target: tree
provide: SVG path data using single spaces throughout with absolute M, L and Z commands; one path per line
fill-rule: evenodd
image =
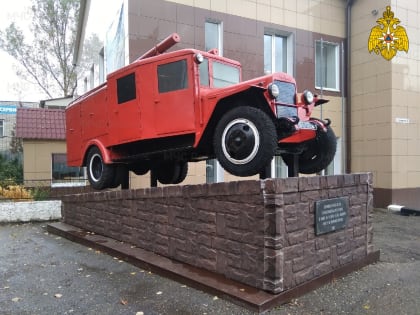
M 41 90 L 50 98 L 61 96 L 72 96 L 75 89 L 77 76 L 76 70 L 72 63 L 73 53 L 76 38 L 77 24 L 77 19 L 79 14 L 80 0 L 32 0 L 32 11 L 33 15 L 31 31 L 32 35 L 32 40 L 28 41 L 23 32 L 19 27 L 12 23 L 4 30 L 0 32 L 0 48 L 16 59 L 20 65 L 17 75 L 32 82 L 36 83 Z
M 16 123 L 15 123 L 11 132 L 10 148 L 10 152 L 13 154 L 17 155 L 23 153 L 23 146 L 22 139 L 17 137 L 16 136 Z
M 100 39 L 97 34 L 93 33 L 92 32 L 85 40 L 83 44 L 83 53 L 80 60 L 81 64 L 77 65 L 83 69 L 81 70 L 89 70 L 89 69 L 93 63 L 98 65 L 99 61 L 99 54 L 100 50 L 103 46 L 103 42 Z
M 92 67 L 94 66 L 94 74 L 95 80 L 98 80 L 99 70 L 98 66 L 100 62 L 99 57 L 99 53 L 102 47 L 103 47 L 103 43 L 100 39 L 97 34 L 93 33 L 86 37 L 83 44 L 83 52 L 77 68 L 78 75 L 82 78 L 85 76 L 89 76 Z M 97 84 L 101 82 L 98 81 L 93 83 Z
M 0 186 L 4 186 L 16 184 L 23 184 L 23 167 L 21 162 L 16 158 L 11 159 L 7 159 L 4 155 L 0 154 Z

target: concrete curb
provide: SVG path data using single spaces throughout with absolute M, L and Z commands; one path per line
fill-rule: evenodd
M 61 219 L 61 200 L 50 200 L 46 201 L 36 201 L 14 202 L 4 202 L 0 203 L 0 223 L 14 223 L 19 222 L 42 221 L 58 220 Z
M 398 212 L 402 215 L 409 215 L 420 216 L 420 210 L 398 205 L 389 205 L 388 207 L 388 211 L 397 212 Z

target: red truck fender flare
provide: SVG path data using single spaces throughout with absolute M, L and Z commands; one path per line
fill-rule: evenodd
M 112 163 L 110 152 L 100 141 L 96 139 L 92 139 L 86 143 L 86 145 L 84 149 L 84 164 L 86 164 L 86 158 L 90 148 L 95 146 L 100 150 L 102 157 L 103 161 L 105 164 L 109 164 Z

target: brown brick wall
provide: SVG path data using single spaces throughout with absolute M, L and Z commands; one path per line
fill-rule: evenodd
M 335 176 L 280 179 L 271 179 L 260 181 L 245 181 L 187 186 L 174 186 L 145 189 L 89 193 L 63 197 L 63 219 L 66 223 L 134 245 L 167 257 L 216 272 L 243 283 L 275 293 L 280 292 L 322 275 L 348 263 L 363 258 L 372 250 L 372 223 L 370 217 L 372 206 L 371 174 L 352 174 Z M 345 229 L 319 236 L 314 234 L 314 201 L 322 199 L 334 198 L 340 196 L 349 198 L 349 220 Z

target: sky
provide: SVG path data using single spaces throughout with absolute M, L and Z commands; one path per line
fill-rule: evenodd
M 47 96 L 39 91 L 36 85 L 25 81 L 17 77 L 15 69 L 18 64 L 13 57 L 9 56 L 6 52 L 0 50 L 0 101 L 11 101 L 38 102 L 47 98 Z M 94 32 L 102 39 L 106 30 L 109 26 L 109 22 L 116 13 L 121 2 L 117 0 L 91 0 L 91 5 L 89 19 L 89 27 L 86 36 L 89 36 L 89 33 Z M 14 21 L 23 31 L 29 32 L 31 17 L 31 0 L 17 0 L 13 1 L 3 1 L 0 13 L 0 29 L 3 30 Z
M 0 66 L 1 70 L 0 81 L 0 101 L 32 101 L 37 102 L 42 99 L 45 99 L 45 96 L 38 92 L 35 86 L 18 78 L 15 73 L 15 68 L 17 64 L 14 58 L 10 56 L 4 51 L 0 50 Z M 14 22 L 22 27 L 22 29 L 29 29 L 30 13 L 30 8 L 31 0 L 18 0 L 16 1 L 9 1 L 2 3 L 2 10 L 0 10 L 0 29 L 4 30 L 10 23 Z

